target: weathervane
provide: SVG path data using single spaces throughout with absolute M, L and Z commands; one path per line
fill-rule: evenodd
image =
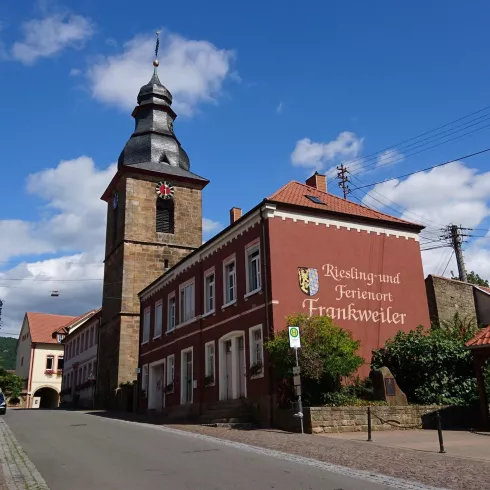
M 156 40 L 155 55 L 155 59 L 153 62 L 153 64 L 155 68 L 159 66 L 158 55 L 160 41 L 159 40 L 159 36 L 161 31 L 156 31 Z

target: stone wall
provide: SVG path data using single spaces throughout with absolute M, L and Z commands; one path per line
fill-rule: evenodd
M 372 431 L 387 430 L 432 429 L 436 427 L 435 412 L 440 411 L 443 428 L 473 428 L 478 418 L 478 413 L 476 407 L 457 407 L 409 405 L 407 406 L 377 406 L 371 407 Z M 367 431 L 367 407 L 349 407 L 307 407 L 303 409 L 305 433 L 333 433 Z M 298 432 L 300 429 L 299 420 L 293 416 L 293 412 L 284 410 L 275 416 L 276 427 L 293 432 Z
M 455 280 L 430 275 L 425 279 L 430 318 L 432 322 L 447 320 L 451 320 L 457 312 L 461 318 L 468 320 L 477 318 L 473 289 L 473 285 Z

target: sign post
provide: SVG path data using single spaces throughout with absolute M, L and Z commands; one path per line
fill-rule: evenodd
M 293 369 L 293 377 L 294 389 L 295 393 L 298 398 L 298 412 L 293 415 L 300 419 L 301 431 L 302 435 L 304 433 L 303 420 L 303 412 L 301 396 L 301 376 L 300 378 L 301 369 L 299 365 L 298 350 L 301 346 L 300 334 L 299 327 L 293 326 L 288 326 L 289 337 L 290 347 L 295 349 L 296 366 Z

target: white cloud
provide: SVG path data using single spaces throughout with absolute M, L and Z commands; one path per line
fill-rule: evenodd
M 39 58 L 52 56 L 67 48 L 71 48 L 80 49 L 85 43 L 94 33 L 94 27 L 91 21 L 87 18 L 82 16 L 69 13 L 60 14 L 56 13 L 41 19 L 33 19 L 23 23 L 21 27 L 24 37 L 22 41 L 15 42 L 12 48 L 12 57 L 27 65 L 31 65 Z
M 283 101 L 280 101 L 280 102 L 277 107 L 276 110 L 277 113 L 280 114 L 282 113 L 283 107 Z
M 221 49 L 204 40 L 191 40 L 167 31 L 162 31 L 159 58 L 160 64 L 159 73 L 161 80 L 174 96 L 176 112 L 185 115 L 191 115 L 195 110 L 197 105 L 203 102 L 214 102 L 222 90 L 223 81 L 231 75 L 230 71 L 233 55 L 232 51 Z M 93 97 L 105 103 L 129 110 L 136 104 L 136 97 L 140 87 L 148 82 L 151 76 L 155 39 L 155 35 L 139 35 L 124 44 L 123 51 L 119 54 L 100 58 L 87 72 Z
M 435 240 L 424 245 L 425 248 L 441 245 L 437 241 L 442 233 L 439 229 L 451 223 L 470 228 L 482 227 L 483 220 L 490 216 L 490 172 L 479 172 L 475 169 L 467 167 L 463 162 L 456 162 L 428 171 L 415 174 L 402 181 L 395 179 L 375 186 L 363 199 L 365 205 L 393 214 L 398 204 L 404 208 L 401 217 L 409 221 L 422 223 L 427 228 L 421 233 L 430 240 Z M 490 279 L 490 238 L 470 242 L 465 245 L 465 259 L 468 270 L 474 270 L 484 277 Z M 446 267 L 446 276 L 450 276 L 450 271 L 457 272 L 454 256 L 450 260 L 451 248 L 440 248 L 422 252 L 425 274 L 442 274 Z
M 102 297 L 103 257 L 101 253 L 86 252 L 79 254 L 27 264 L 21 264 L 5 273 L 0 273 L 0 296 L 4 301 L 2 315 L 3 323 L 1 333 L 14 335 L 19 331 L 25 311 L 37 311 L 56 314 L 79 315 L 89 310 L 100 306 Z M 59 291 L 59 297 L 50 297 L 53 290 Z
M 490 198 L 490 172 L 478 173 L 476 169 L 469 168 L 462 162 L 455 162 L 429 171 L 415 174 L 402 181 L 395 179 L 375 186 L 363 199 L 364 204 L 373 207 L 380 207 L 379 201 L 383 202 L 385 207 L 394 206 L 389 200 L 393 201 L 408 209 L 403 213 L 402 218 L 412 221 L 417 221 L 416 215 L 422 215 L 428 224 L 435 222 L 443 226 L 452 222 L 468 227 L 473 227 L 480 223 L 489 213 L 488 199 Z
M 363 139 L 358 137 L 354 132 L 344 131 L 338 135 L 336 139 L 326 143 L 322 142 L 313 142 L 308 138 L 304 138 L 298 141 L 291 155 L 291 160 L 293 165 L 311 168 L 321 170 L 327 162 L 331 162 L 337 159 L 352 159 L 358 157 L 363 148 Z
M 72 69 L 71 69 L 69 73 L 71 77 L 72 76 L 78 76 L 83 72 L 80 69 L 74 68 Z
M 103 262 L 105 246 L 106 204 L 100 198 L 117 169 L 115 163 L 103 169 L 97 168 L 93 160 L 85 155 L 74 160 L 62 161 L 56 166 L 28 176 L 27 181 L 27 191 L 36 201 L 45 203 L 40 209 L 40 219 L 34 223 L 20 220 L 0 220 L 0 236 L 8 236 L 10 240 L 0 240 L 0 265 L 27 257 L 31 260 L 0 272 L 0 296 L 5 302 L 2 314 L 4 325 L 1 332 L 18 332 L 25 311 L 41 311 L 62 314 L 78 315 L 100 306 L 102 295 Z M 223 228 L 219 222 L 203 218 L 203 230 L 205 234 L 212 234 Z M 50 297 L 51 290 L 59 290 L 59 298 Z M 45 258 L 46 254 L 52 254 L 53 258 Z M 33 262 L 31 256 L 40 258 Z
M 376 167 L 379 167 L 391 165 L 402 162 L 406 157 L 400 152 L 394 149 L 390 149 L 383 152 L 379 155 L 376 163 Z
M 203 230 L 203 235 L 208 238 L 220 231 L 224 228 L 222 224 L 220 222 L 211 220 L 207 218 L 203 218 L 202 222 Z

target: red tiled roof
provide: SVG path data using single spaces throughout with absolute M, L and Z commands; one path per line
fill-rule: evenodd
M 348 215 L 391 222 L 404 225 L 416 226 L 422 229 L 423 226 L 403 220 L 381 212 L 370 209 L 366 207 L 324 192 L 302 183 L 295 181 L 291 181 L 273 194 L 268 199 L 272 201 L 295 205 L 326 211 L 331 211 Z M 326 204 L 317 204 L 305 196 L 310 195 L 320 199 Z
M 483 346 L 490 346 L 490 325 L 480 330 L 480 331 L 477 335 L 466 343 L 466 347 L 473 348 Z
M 52 334 L 58 329 L 67 325 L 78 317 L 42 313 L 28 312 L 26 314 L 28 319 L 31 337 L 31 341 L 37 343 L 57 343 L 57 339 L 53 338 Z

